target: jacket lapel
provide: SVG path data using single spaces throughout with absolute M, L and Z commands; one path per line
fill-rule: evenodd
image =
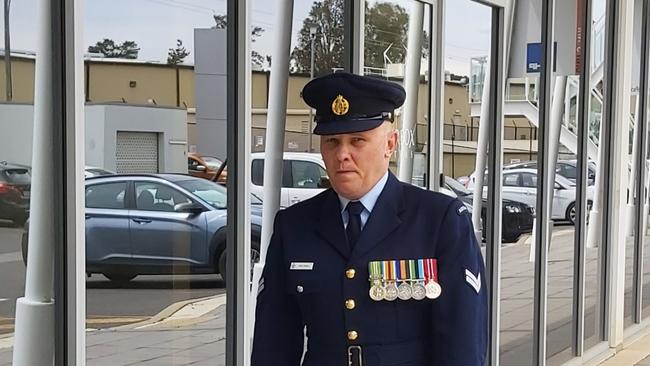
M 347 259 L 349 256 L 349 248 L 346 237 L 342 220 L 340 202 L 336 193 L 331 189 L 330 189 L 323 205 L 317 230 L 319 234 L 329 242 L 341 255 Z
M 400 225 L 402 221 L 399 215 L 403 212 L 403 208 L 402 186 L 395 176 L 390 172 L 388 180 L 377 201 L 353 251 L 353 256 L 358 257 L 371 250 Z

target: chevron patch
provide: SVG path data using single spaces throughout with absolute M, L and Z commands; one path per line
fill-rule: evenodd
M 481 288 L 481 285 L 480 272 L 476 277 L 470 270 L 466 269 L 465 272 L 465 279 L 468 284 L 472 287 L 477 294 L 479 293 Z

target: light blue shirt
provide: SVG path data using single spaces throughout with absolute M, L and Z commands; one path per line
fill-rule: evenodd
M 385 186 L 388 179 L 388 172 L 386 172 L 383 177 L 379 180 L 371 190 L 359 199 L 363 206 L 364 206 L 364 210 L 360 213 L 361 220 L 362 230 L 365 225 L 375 205 L 377 200 Z M 341 207 L 341 213 L 345 229 L 349 221 L 349 215 L 346 209 L 347 205 L 350 201 L 350 200 L 339 195 L 338 196 L 340 201 Z

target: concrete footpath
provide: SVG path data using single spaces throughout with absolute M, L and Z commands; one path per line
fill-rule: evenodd
M 201 366 L 216 366 L 225 365 L 225 328 L 226 318 L 225 295 L 220 295 L 198 301 L 175 304 L 151 319 L 145 322 L 104 330 L 88 330 L 86 341 L 86 365 L 91 366 L 153 365 L 160 366 L 180 366 L 184 365 Z M 11 336 L 0 340 L 0 366 L 12 365 Z

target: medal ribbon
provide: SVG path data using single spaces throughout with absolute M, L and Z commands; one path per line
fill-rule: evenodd
M 432 277 L 435 282 L 439 283 L 438 278 L 438 276 L 437 271 L 438 273 L 437 264 L 437 259 L 431 259 L 432 265 Z
M 407 279 L 408 274 L 407 261 L 405 260 L 401 260 L 399 261 L 400 269 L 400 280 L 402 281 L 406 281 Z
M 426 278 L 425 276 L 424 261 L 423 259 L 419 259 L 417 260 L 418 274 L 418 280 L 423 280 Z
M 415 281 L 417 278 L 417 272 L 416 261 L 414 260 L 410 260 L 408 261 L 409 267 L 409 280 L 411 281 Z

